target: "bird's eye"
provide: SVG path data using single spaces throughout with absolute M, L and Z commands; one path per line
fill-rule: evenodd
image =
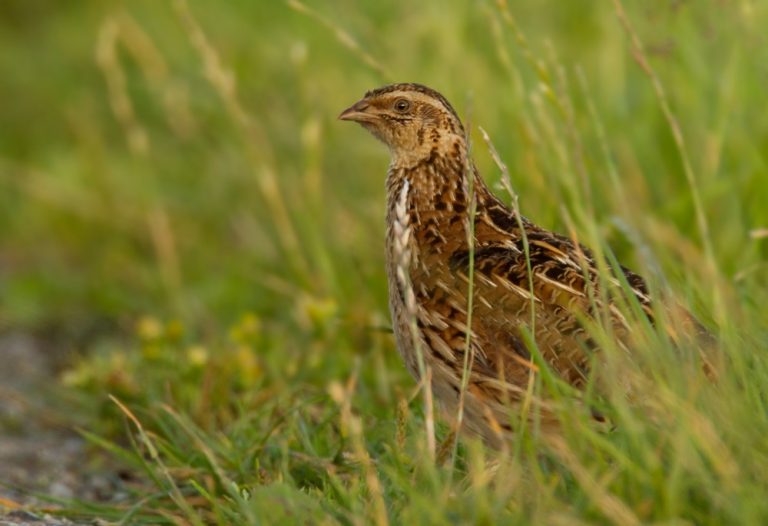
M 410 102 L 406 99 L 402 98 L 395 100 L 394 107 L 394 109 L 399 112 L 403 113 L 408 111 L 409 110 L 411 106 Z

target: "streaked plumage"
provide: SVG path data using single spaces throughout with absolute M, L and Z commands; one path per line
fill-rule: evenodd
M 451 414 L 458 404 L 467 338 L 468 278 L 471 253 L 469 245 L 471 192 L 475 194 L 474 235 L 474 289 L 471 328 L 471 368 L 465 401 L 465 424 L 494 444 L 509 427 L 509 403 L 521 399 L 534 369 L 522 331 L 531 331 L 544 358 L 563 379 L 579 388 L 587 378 L 591 350 L 597 347 L 578 319 L 595 315 L 595 305 L 607 310 L 619 342 L 628 340 L 628 328 L 618 308 L 612 304 L 600 306 L 595 300 L 600 284 L 593 253 L 568 238 L 543 229 L 517 215 L 492 194 L 467 155 L 466 133 L 456 112 L 440 93 L 419 84 L 394 84 L 370 92 L 339 116 L 359 123 L 390 147 L 392 158 L 387 178 L 387 225 L 386 248 L 390 306 L 397 346 L 409 371 L 418 379 L 420 367 L 415 342 L 422 348 L 425 364 L 432 369 L 432 389 Z M 652 320 L 653 312 L 646 284 L 641 277 L 622 267 L 625 278 L 643 310 Z M 526 260 L 523 230 L 527 239 L 531 273 Z M 532 325 L 532 301 L 536 320 Z

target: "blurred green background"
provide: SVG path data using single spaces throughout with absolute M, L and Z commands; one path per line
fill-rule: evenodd
M 222 430 L 235 447 L 273 441 L 310 457 L 332 456 L 335 445 L 327 423 L 339 415 L 327 385 L 362 374 L 357 402 L 375 434 L 368 438 L 377 452 L 389 451 L 381 432 L 395 417 L 400 392 L 413 387 L 400 363 L 387 329 L 386 283 L 383 269 L 384 181 L 389 153 L 355 125 L 336 121 L 337 114 L 369 90 L 390 82 L 419 81 L 441 91 L 470 125 L 473 154 L 483 176 L 509 201 L 477 126 L 486 129 L 507 165 L 524 214 L 544 227 L 577 234 L 589 244 L 607 243 L 623 263 L 667 287 L 713 329 L 732 335 L 733 348 L 755 357 L 768 337 L 768 1 L 662 0 L 624 1 L 631 32 L 626 31 L 612 1 L 519 0 L 507 2 L 449 0 L 424 2 L 17 0 L 0 2 L 0 332 L 16 331 L 42 336 L 54 348 L 74 349 L 62 378 L 85 396 L 83 406 L 112 407 L 110 430 L 121 429 L 113 422 L 116 409 L 106 398 L 107 392 L 146 406 L 166 401 L 206 430 Z M 244 417 L 270 399 L 277 409 L 313 402 L 312 415 L 272 435 L 272 416 Z M 286 467 L 298 457 L 274 453 L 271 462 L 249 451 L 277 480 L 304 480 Z M 632 491 L 622 495 L 644 519 L 677 517 L 674 506 L 649 510 Z M 685 501 L 686 484 L 664 486 L 669 503 Z M 402 521 L 409 508 L 390 494 L 386 503 Z M 745 498 L 764 485 L 751 482 L 730 495 Z M 241 476 L 248 479 L 253 458 L 243 461 Z M 696 521 L 696 506 L 679 513 Z M 676 144 L 673 128 L 679 126 L 684 144 Z M 630 44 L 634 37 L 642 43 L 642 55 Z M 706 479 L 715 493 L 722 481 Z
M 648 79 L 633 60 L 626 37 L 611 7 L 598 2 L 516 2 L 510 7 L 531 48 L 523 51 L 491 2 L 406 3 L 312 2 L 312 7 L 332 28 L 283 2 L 180 3 L 176 2 L 30 1 L 4 2 L 0 10 L 0 230 L 1 328 L 59 329 L 75 340 L 122 329 L 137 315 L 179 316 L 208 326 L 253 309 L 268 318 L 286 318 L 299 297 L 331 298 L 351 325 L 372 312 L 385 316 L 385 298 L 382 268 L 383 184 L 388 157 L 384 148 L 359 131 L 334 119 L 340 110 L 371 88 L 392 81 L 420 81 L 441 90 L 473 124 L 487 129 L 510 168 L 524 213 L 551 228 L 562 227 L 561 210 L 574 206 L 557 187 L 562 173 L 576 180 L 580 173 L 557 149 L 570 148 L 568 134 L 578 133 L 588 179 L 579 182 L 593 199 L 592 213 L 607 224 L 613 215 L 661 243 L 672 254 L 687 242 L 694 252 L 701 244 L 679 156 Z M 764 2 L 679 2 L 654 0 L 627 5 L 682 128 L 710 225 L 717 258 L 726 279 L 748 268 L 766 254 L 765 244 L 750 241 L 749 230 L 766 226 L 768 113 L 763 110 L 768 76 Z M 556 114 L 548 131 L 537 113 L 549 110 L 546 87 L 535 70 L 536 62 L 550 61 L 551 85 L 572 95 L 570 116 Z M 594 104 L 621 182 L 632 199 L 627 210 L 611 186 L 586 104 Z M 476 157 L 487 179 L 498 177 L 476 132 Z M 684 276 L 698 269 L 670 269 Z

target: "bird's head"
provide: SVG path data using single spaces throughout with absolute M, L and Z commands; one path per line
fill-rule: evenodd
M 406 83 L 385 86 L 367 93 L 362 99 L 345 110 L 339 115 L 339 119 L 358 122 L 391 149 L 393 165 L 412 166 L 429 158 L 435 154 L 449 153 L 464 145 L 465 135 L 461 122 L 452 106 L 440 93 L 420 84 Z

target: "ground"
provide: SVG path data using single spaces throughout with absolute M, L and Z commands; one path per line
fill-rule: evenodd
M 58 499 L 85 499 L 95 501 L 119 499 L 120 474 L 93 462 L 93 452 L 68 421 L 56 409 L 58 404 L 53 399 L 57 389 L 55 376 L 63 353 L 53 345 L 20 333 L 13 333 L 0 337 L 0 361 L 4 364 L 0 371 L 0 471 L 3 475 L 0 491 L 0 526 L 14 525 L 50 525 L 73 524 L 65 519 L 34 511 L 24 511 L 56 506 L 33 496 L 39 494 Z

